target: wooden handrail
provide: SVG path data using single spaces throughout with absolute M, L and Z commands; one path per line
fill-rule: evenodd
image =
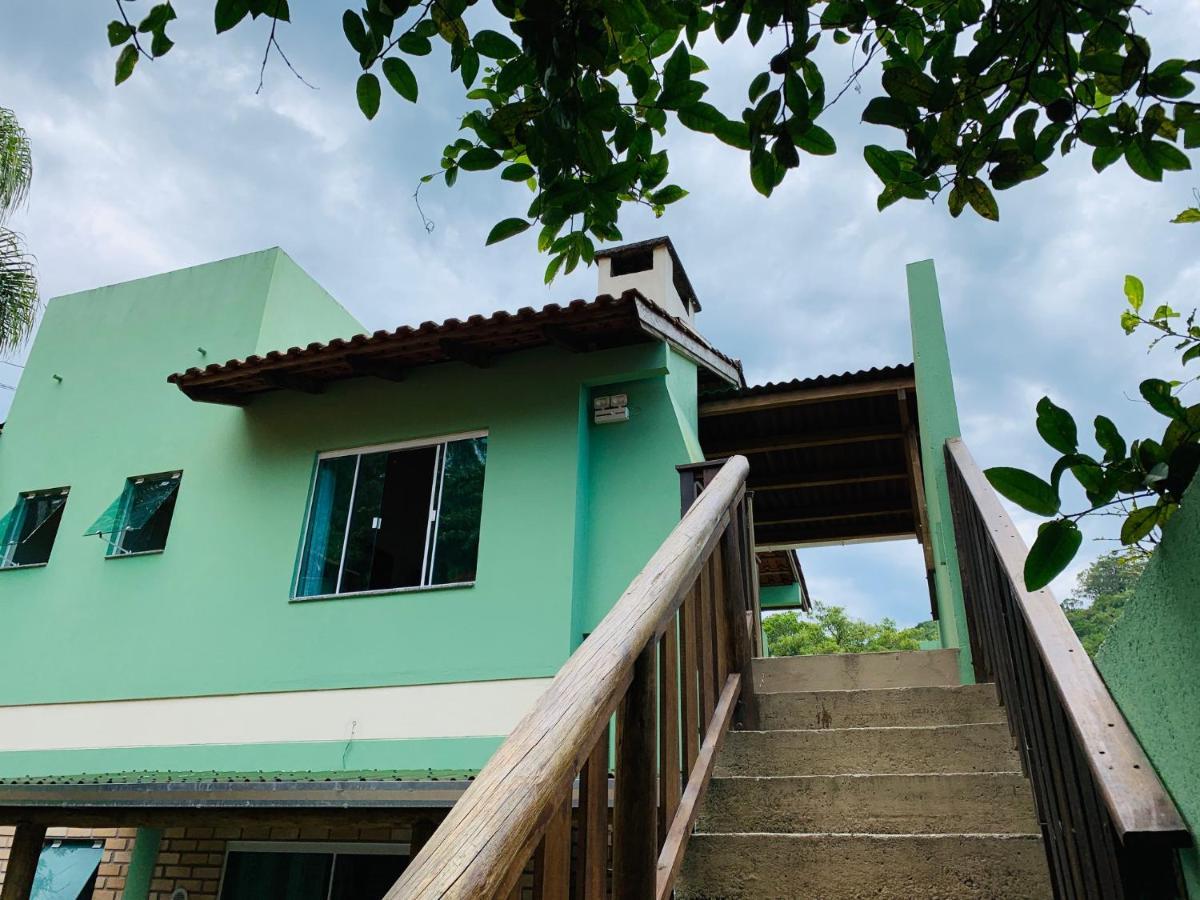
M 1028 592 L 1024 585 L 1025 544 L 962 440 L 950 439 L 945 449 L 954 522 L 976 678 L 996 682 L 1034 788 L 1058 896 L 1176 896 L 1173 848 L 1191 845 L 1190 835 L 1176 807 L 1049 589 Z
M 746 588 L 753 560 L 745 557 L 753 542 L 744 534 L 747 466 L 745 457 L 732 457 L 719 471 L 604 619 L 563 666 L 545 693 L 511 733 L 388 894 L 386 898 L 508 898 L 533 859 L 536 897 L 566 897 L 571 876 L 571 795 L 577 775 L 580 789 L 574 897 L 606 897 L 604 855 L 608 845 L 608 823 L 596 796 L 607 781 L 609 721 L 616 715 L 616 798 L 613 821 L 613 896 L 635 899 L 668 896 L 718 747 L 747 678 L 752 643 L 744 615 L 755 603 Z M 656 695 L 661 695 L 663 711 L 656 713 Z

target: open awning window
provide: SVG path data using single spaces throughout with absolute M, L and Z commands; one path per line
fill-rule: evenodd
M 106 536 L 109 541 L 109 555 L 122 555 L 131 553 L 160 551 L 164 548 L 181 479 L 180 471 L 150 476 L 144 476 L 128 479 L 122 492 L 86 530 L 85 534 Z
M 47 564 L 61 520 L 69 488 L 60 488 L 47 491 L 32 492 L 21 495 L 13 508 L 0 519 L 0 568 L 7 568 Z
M 43 848 L 39 858 L 30 895 L 31 900 L 76 900 L 81 897 L 90 897 L 103 851 L 102 845 L 91 841 L 54 841 Z

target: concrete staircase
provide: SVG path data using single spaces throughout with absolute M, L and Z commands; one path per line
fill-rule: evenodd
M 746 898 L 810 898 L 816 900 L 851 898 L 1003 898 L 1007 900 L 1051 897 L 1048 872 L 1031 794 L 992 685 L 959 686 L 956 651 L 938 651 L 755 659 L 753 684 L 760 704 L 761 731 L 731 731 L 721 751 L 675 894 L 679 900 L 740 900 Z

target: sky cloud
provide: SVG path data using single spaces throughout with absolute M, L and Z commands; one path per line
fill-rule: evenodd
M 255 94 L 267 28 L 260 22 L 218 38 L 211 33 L 211 4 L 180 4 L 173 52 L 116 89 L 111 82 L 114 54 L 103 37 L 111 6 L 78 1 L 13 6 L 1 37 L 0 104 L 14 108 L 31 135 L 35 157 L 34 195 L 15 221 L 36 254 L 46 297 L 277 245 L 282 246 L 370 329 L 592 296 L 595 272 L 581 270 L 546 287 L 531 233 L 488 249 L 482 245 L 491 224 L 529 204 L 524 187 L 466 173 L 452 191 L 435 181 L 421 189 L 420 207 L 435 227 L 428 233 L 412 196 L 421 175 L 434 170 L 466 102 L 438 54 L 416 62 L 422 101 L 415 106 L 389 94 L 376 121 L 367 123 L 353 104 L 357 63 L 340 34 L 340 4 L 308 4 L 279 35 L 292 61 L 316 91 L 297 81 L 277 59 L 267 68 L 265 89 Z M 692 191 L 660 221 L 639 208 L 621 219 L 627 239 L 670 233 L 705 307 L 698 324 L 724 350 L 743 359 L 751 381 L 780 380 L 911 360 L 903 265 L 930 256 L 937 261 L 965 438 L 982 465 L 1013 464 L 1047 470 L 1051 456 L 1033 433 L 1033 404 L 1045 391 L 1087 420 L 1102 411 L 1133 431 L 1154 421 L 1133 396 L 1137 381 L 1170 361 L 1147 358 L 1143 340 L 1125 338 L 1117 327 L 1123 274 L 1140 273 L 1151 297 L 1194 303 L 1200 230 L 1167 224 L 1190 201 L 1196 175 L 1170 172 L 1160 186 L 1141 181 L 1119 165 L 1097 178 L 1082 153 L 1054 162 L 1050 176 L 1001 194 L 1002 222 L 950 218 L 943 205 L 905 202 L 879 214 L 874 207 L 879 185 L 861 159 L 865 143 L 895 144 L 892 130 L 857 124 L 866 95 L 850 90 L 833 111 L 831 127 L 841 150 L 834 158 L 807 158 L 770 201 L 753 192 L 743 154 L 696 134 L 671 132 L 672 181 Z M 906 543 L 803 553 L 817 600 L 909 624 L 928 616 L 928 600 L 916 544 Z M 741 108 L 747 83 L 763 62 L 758 49 L 704 44 L 699 51 L 713 67 L 710 98 L 729 113 Z M 1200 10 L 1200 0 L 1166 4 L 1139 24 L 1159 55 L 1182 55 Z M 6 366 L 0 382 L 12 383 L 16 371 Z M 11 393 L 0 389 L 0 419 Z M 1026 535 L 1037 524 L 1021 517 Z

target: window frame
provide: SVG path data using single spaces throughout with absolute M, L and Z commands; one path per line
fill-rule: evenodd
M 136 476 L 127 476 L 121 492 L 120 522 L 127 523 L 133 499 L 134 488 L 139 484 L 149 481 L 160 479 L 164 480 L 171 479 L 177 482 L 174 491 L 176 503 L 181 487 L 183 469 L 177 469 Z M 131 530 L 126 523 L 108 537 L 104 558 L 105 560 L 165 554 L 166 538 L 162 548 L 125 552 L 121 548 L 127 533 Z M 174 514 L 172 509 L 172 524 Z
M 13 570 L 34 569 L 48 566 L 54 547 L 57 543 L 57 530 L 45 562 L 25 563 L 11 563 L 10 561 L 20 543 L 19 539 L 10 540 L 9 536 L 14 533 L 18 535 L 28 514 L 27 503 L 32 499 L 43 496 L 56 495 L 63 497 L 63 502 L 60 508 L 65 516 L 65 506 L 71 490 L 69 484 L 45 489 L 18 491 L 18 498 L 12 510 L 19 510 L 19 515 L 9 522 L 4 532 L 0 536 L 0 571 Z
M 289 595 L 289 603 L 300 603 L 450 589 L 474 586 L 475 580 L 434 584 L 424 584 L 346 592 L 339 592 L 305 595 L 298 594 L 315 500 L 315 491 L 320 465 L 323 460 L 353 456 L 358 457 L 355 467 L 354 484 L 350 497 L 350 509 L 352 509 L 357 483 L 357 474 L 362 457 L 368 454 L 435 447 L 435 469 L 436 481 L 431 485 L 430 500 L 422 565 L 422 582 L 434 566 L 437 532 L 441 516 L 441 498 L 445 472 L 444 458 L 446 445 L 455 442 L 489 437 L 489 429 L 477 429 L 440 435 L 317 452 L 314 462 L 300 535 L 300 542 Z M 339 584 L 347 550 L 344 532 L 341 562 L 339 566 Z M 350 517 L 348 513 L 345 532 L 349 531 Z M 434 520 L 433 513 L 436 507 L 438 515 Z
M 412 857 L 411 842 L 365 842 L 361 843 L 350 841 L 305 841 L 231 840 L 226 842 L 216 894 L 218 898 L 222 897 L 230 853 L 236 852 L 251 853 L 297 853 L 328 854 L 334 857 L 331 864 L 329 889 L 332 890 L 334 876 L 336 872 L 336 858 L 339 854 L 350 855 L 374 855 L 407 856 L 410 862 Z

